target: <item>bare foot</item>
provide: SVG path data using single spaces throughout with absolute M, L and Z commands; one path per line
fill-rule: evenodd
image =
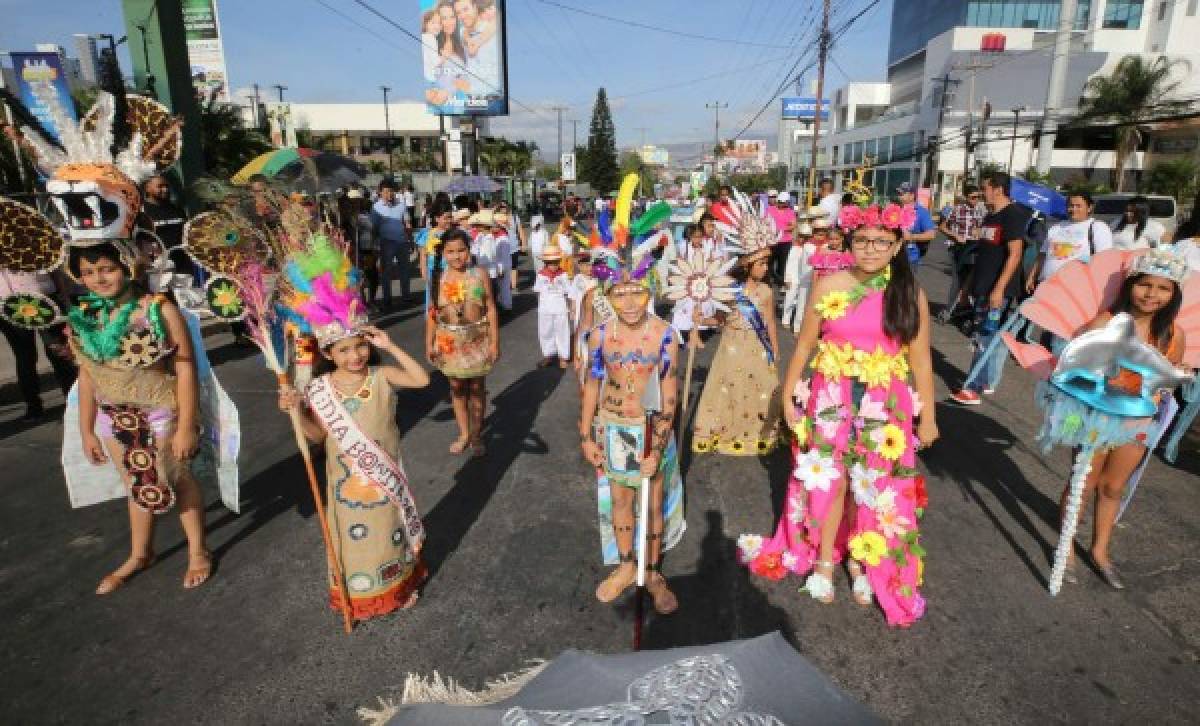
M 468 445 L 468 438 L 464 436 L 457 439 L 451 444 L 448 450 L 450 454 L 460 454 L 464 452 Z
M 188 567 L 183 578 L 183 588 L 188 589 L 193 589 L 205 583 L 210 577 L 212 570 L 212 557 L 209 551 L 205 550 L 195 554 L 189 554 L 188 561 Z
M 153 562 L 154 554 L 138 557 L 131 556 L 117 569 L 102 579 L 94 593 L 98 595 L 107 595 L 118 589 L 125 584 L 127 580 L 148 567 Z
M 413 592 L 409 597 L 400 607 L 400 609 L 405 610 L 415 606 L 419 598 L 419 593 Z
M 618 597 L 636 581 L 636 565 L 632 563 L 622 563 L 597 587 L 596 594 L 597 599 L 604 603 L 610 603 Z
M 647 579 L 646 587 L 652 598 L 655 611 L 661 615 L 669 615 L 676 611 L 679 606 L 678 600 L 670 589 L 664 576 L 660 573 L 655 572 Z

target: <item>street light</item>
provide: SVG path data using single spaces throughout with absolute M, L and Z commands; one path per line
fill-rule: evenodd
M 1010 141 L 1010 155 L 1008 163 L 1008 170 L 1009 174 L 1013 174 L 1013 166 L 1016 136 L 1018 132 L 1019 118 L 1021 113 L 1028 109 L 1023 105 L 1018 107 L 1014 107 L 1012 111 L 1014 115 L 1014 121 L 1012 138 Z
M 281 104 L 284 100 L 283 94 L 285 90 L 288 90 L 288 86 L 279 84 L 274 84 L 273 87 L 277 90 L 278 94 L 278 100 Z
M 383 99 L 385 116 L 386 146 L 388 161 L 389 176 L 394 178 L 394 164 L 392 156 L 392 139 L 388 103 L 388 94 L 391 88 L 385 85 L 380 86 L 383 93 Z

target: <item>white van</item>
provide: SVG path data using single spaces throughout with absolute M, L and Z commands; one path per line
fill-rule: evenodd
M 1095 205 L 1093 213 L 1094 218 L 1105 222 L 1114 229 L 1119 222 L 1130 200 L 1138 196 L 1146 197 L 1149 205 L 1150 218 L 1160 223 L 1165 229 L 1164 239 L 1172 239 L 1177 225 L 1177 205 L 1174 197 L 1159 195 L 1140 195 L 1129 193 L 1111 193 L 1096 196 L 1094 199 Z

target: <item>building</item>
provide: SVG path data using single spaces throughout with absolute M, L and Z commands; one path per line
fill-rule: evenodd
M 813 137 L 816 130 L 816 95 L 809 97 L 783 97 L 778 130 L 778 162 L 786 167 L 786 189 L 801 195 L 807 191 L 811 167 Z M 822 136 L 828 133 L 830 101 L 826 99 L 822 104 L 821 129 Z M 818 144 L 818 168 L 828 164 L 823 147 Z
M 386 162 L 388 145 L 396 152 L 433 156 L 438 168 L 442 168 L 444 156 L 448 149 L 452 171 L 464 169 L 463 159 L 471 156 L 469 146 L 476 127 L 480 135 L 486 135 L 486 118 L 466 118 L 446 117 L 444 130 L 438 116 L 429 113 L 425 102 L 393 102 L 388 104 L 386 116 L 383 103 L 334 104 L 330 103 L 290 103 L 291 118 L 298 132 L 307 132 L 313 147 L 341 153 L 364 162 L 375 161 Z M 467 154 L 462 153 L 464 137 L 468 147 Z
M 69 57 L 61 45 L 50 43 L 39 43 L 35 45 L 35 51 L 43 53 L 54 53 L 58 55 L 68 82 L 68 86 L 73 93 L 84 86 L 95 85 L 84 80 L 79 59 Z
M 80 76 L 84 82 L 94 85 L 99 82 L 99 72 L 100 64 L 98 51 L 96 43 L 96 36 L 88 34 L 76 34 L 73 36 L 75 49 L 80 67 Z
M 918 3 L 895 3 L 893 10 L 886 82 L 849 84 L 833 93 L 831 129 L 823 144 L 831 159 L 822 172 L 839 180 L 869 159 L 875 167 L 869 178 L 878 194 L 890 194 L 900 182 L 917 180 L 946 196 L 985 163 L 1021 173 L 1037 162 L 1036 133 L 1042 123 L 1056 27 L 1061 3 L 1057 0 L 931 0 Z M 1079 0 L 1061 108 L 1055 111 L 1058 119 L 1071 116 L 1089 78 L 1109 73 L 1125 55 L 1180 57 L 1200 70 L 1200 56 L 1193 41 L 1200 32 L 1198 1 Z M 1115 164 L 1113 132 L 1061 133 L 1052 141 L 1051 174 L 1057 182 L 1082 178 L 1107 184 Z M 1127 183 L 1147 169 L 1147 150 L 1139 150 L 1127 161 Z M 1200 96 L 1200 76 L 1180 72 L 1181 98 Z M 1188 134 L 1175 129 L 1171 149 L 1185 148 Z

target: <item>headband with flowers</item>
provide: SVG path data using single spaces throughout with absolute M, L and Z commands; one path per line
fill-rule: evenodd
M 844 231 L 852 231 L 861 227 L 882 227 L 898 231 L 912 227 L 916 221 L 916 211 L 914 206 L 910 205 L 903 206 L 893 203 L 883 207 L 873 205 L 862 207 L 855 205 L 844 205 L 841 209 L 838 216 L 838 226 Z

